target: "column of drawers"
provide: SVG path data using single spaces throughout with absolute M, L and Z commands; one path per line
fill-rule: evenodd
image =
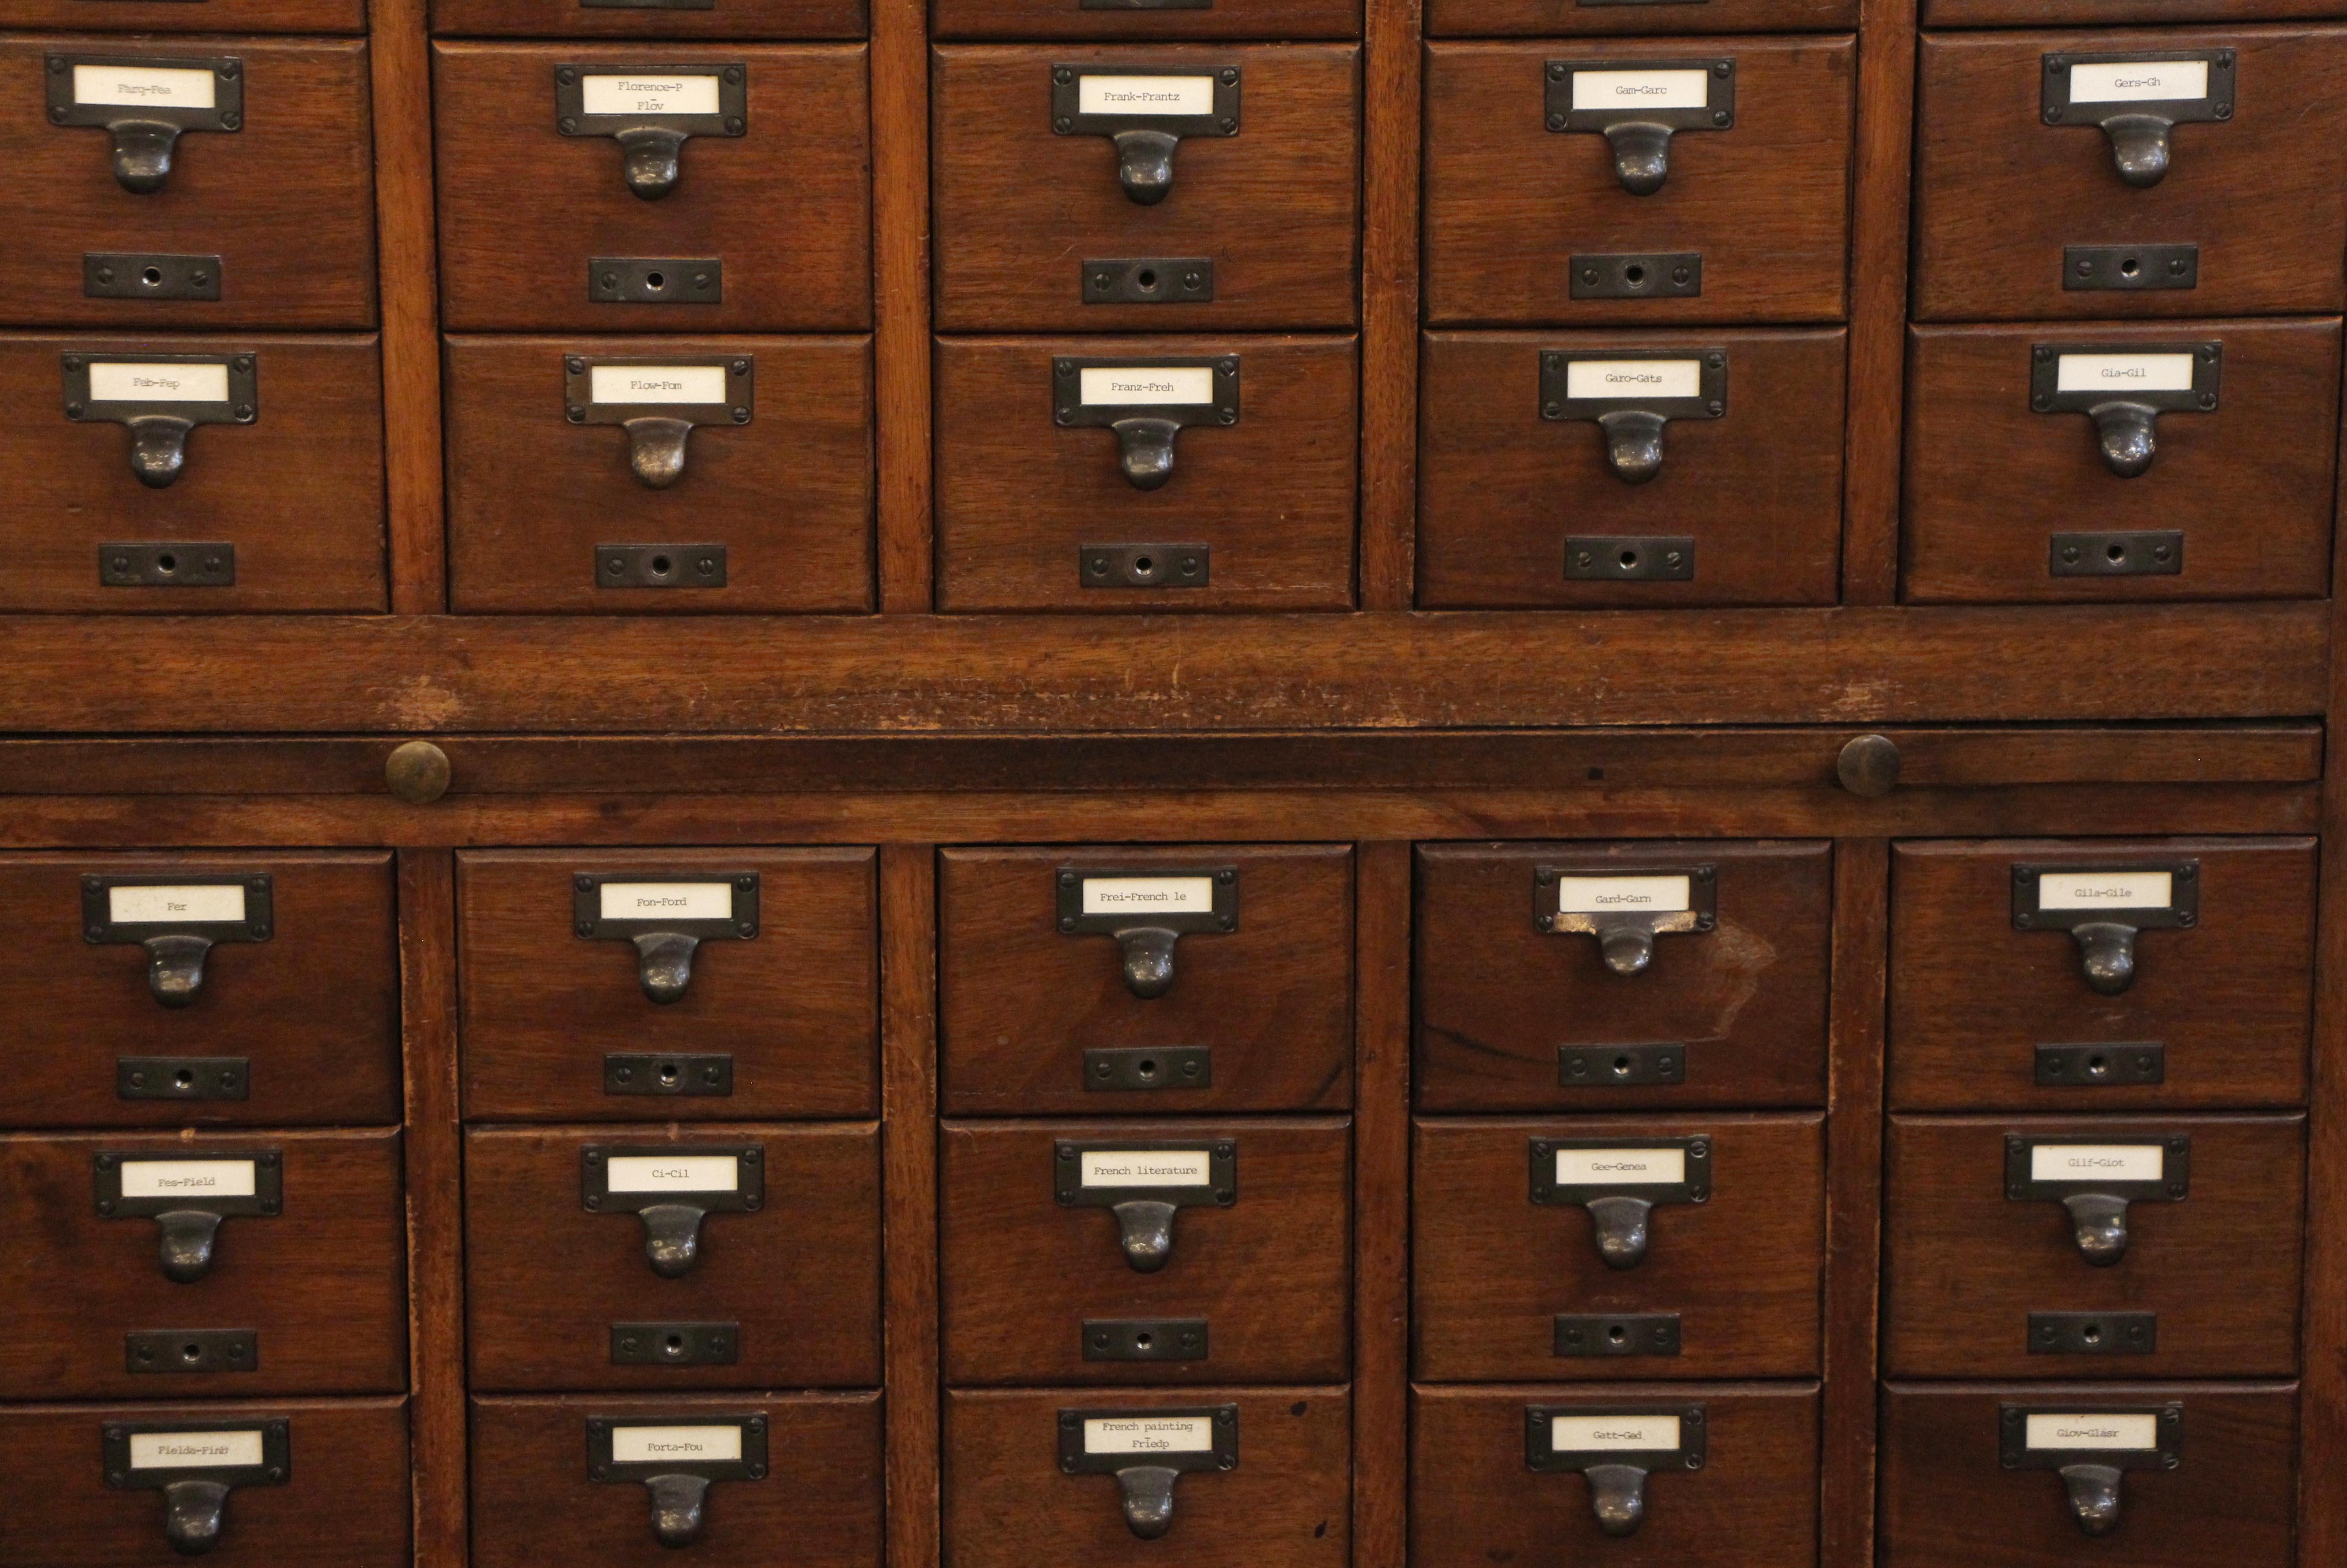
M 0 1232 L 10 1239 L 0 1283 L 0 1435 L 21 1477 L 11 1507 L 0 1511 L 0 1560 L 31 1568 L 166 1564 L 200 1552 L 227 1565 L 297 1561 L 321 1568 L 370 1568 L 405 1557 L 409 1542 L 407 1332 L 394 892 L 386 853 L 282 851 L 239 854 L 25 854 L 0 857 L 0 892 L 14 934 L 0 959 L 0 1009 L 8 1019 L 7 1071 L 0 1077 Z

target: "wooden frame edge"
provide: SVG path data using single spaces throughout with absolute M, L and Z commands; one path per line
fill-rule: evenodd
M 1896 603 L 1899 589 L 1904 378 L 1918 0 L 1861 0 L 1855 154 L 1853 161 L 1844 477 L 1841 602 L 1848 606 Z
M 872 0 L 870 48 L 875 311 L 874 353 L 876 483 L 874 525 L 878 610 L 888 614 L 924 613 L 931 609 L 934 578 L 931 451 L 931 354 L 929 299 L 928 47 L 926 0 Z
M 1882 1228 L 1885 1032 L 1888 974 L 1890 856 L 1888 838 L 1838 838 L 1834 846 L 1829 995 L 1824 1372 L 1820 1415 L 1820 1568 L 1870 1568 L 1874 1556 L 1878 1311 Z
M 883 1119 L 884 1277 L 887 1568 L 936 1568 L 940 1557 L 940 1427 L 937 1114 L 936 856 L 931 845 L 887 844 L 878 854 Z
M 1360 475 L 1358 603 L 1363 610 L 1407 610 L 1414 603 L 1418 415 L 1422 0 L 1365 0 Z
M 438 614 L 447 610 L 446 556 L 428 0 L 370 0 L 368 10 L 383 400 L 389 609 L 402 615 Z
M 462 1156 L 457 1050 L 456 919 L 454 852 L 446 849 L 402 849 L 395 854 L 401 1014 L 405 1073 L 404 1188 L 407 1241 L 413 1542 L 416 1568 L 465 1568 L 469 1559 L 466 1378 L 463 1266 Z
M 1359 1568 L 1402 1568 L 1407 1550 L 1410 1165 L 1410 962 L 1414 851 L 1409 842 L 1364 842 L 1355 845 L 1356 1043 L 1354 1078 L 1354 1317 L 1352 1562 Z

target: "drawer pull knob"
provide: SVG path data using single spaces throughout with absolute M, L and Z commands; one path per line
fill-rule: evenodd
M 161 190 L 170 170 L 177 140 L 181 128 L 174 124 L 138 118 L 122 118 L 106 123 L 112 139 L 112 166 L 116 179 L 126 190 L 141 195 Z
M 2079 1193 L 2071 1194 L 2061 1200 L 2072 1221 L 2075 1245 L 2082 1256 L 2092 1266 L 2106 1267 L 2117 1264 L 2126 1255 L 2129 1239 L 2127 1223 L 2129 1199 L 2107 1194 Z
M 1176 1204 L 1160 1200 L 1123 1200 L 1110 1206 L 1119 1225 L 1122 1252 L 1132 1270 L 1150 1275 L 1161 1271 L 1171 1258 Z
M 1534 926 L 1545 933 L 1593 935 L 1597 938 L 1602 962 L 1608 972 L 1625 978 L 1639 976 L 1652 967 L 1657 934 L 1711 933 L 1717 927 L 1717 866 L 1709 865 L 1666 868 L 1566 867 L 1542 864 L 1533 869 Z
M 1158 1540 L 1169 1532 L 1174 1518 L 1174 1487 L 1179 1472 L 1170 1468 L 1143 1465 L 1121 1469 L 1115 1472 L 1120 1485 L 1123 1515 L 1131 1533 L 1143 1540 Z
M 166 1276 L 178 1284 L 194 1283 L 206 1276 L 214 1258 L 217 1235 L 224 1216 L 217 1213 L 193 1209 L 168 1211 L 155 1215 L 159 1230 L 159 1265 Z
M 1645 484 L 1658 476 L 1663 464 L 1665 418 L 1658 414 L 1643 410 L 1619 410 L 1599 415 L 1596 421 L 1605 437 L 1608 466 L 1616 477 L 1628 485 Z
M 623 150 L 623 177 L 629 190 L 641 200 L 654 200 L 666 197 L 675 187 L 681 173 L 681 153 L 686 136 L 682 131 L 656 127 L 636 127 L 616 133 L 615 138 Z
M 1171 419 L 1147 416 L 1118 419 L 1111 426 L 1120 440 L 1122 473 L 1134 488 L 1146 492 L 1163 487 L 1173 476 L 1179 425 Z
M 630 466 L 636 477 L 646 487 L 663 490 L 674 485 L 684 475 L 692 422 L 663 416 L 644 416 L 621 421 L 630 443 Z
M 1118 179 L 1127 199 L 1136 204 L 1147 206 L 1161 203 L 1170 191 L 1174 175 L 1174 158 L 1181 138 L 1160 130 L 1129 129 L 1117 132 L 1112 138 L 1118 158 Z
M 2156 455 L 2156 409 L 2142 404 L 2120 401 L 2096 405 L 2088 411 L 2096 425 L 2099 451 L 2108 469 L 2118 477 L 2136 477 L 2148 470 Z
M 231 1486 L 217 1481 L 193 1479 L 172 1481 L 164 1487 L 166 1539 L 174 1550 L 183 1555 L 203 1555 L 219 1543 Z
M 1592 1508 L 1602 1530 L 1609 1536 L 1625 1537 L 1635 1533 L 1643 1522 L 1645 1502 L 1645 1483 L 1647 1471 L 1636 1466 L 1619 1464 L 1591 1464 L 1583 1472 L 1590 1487 Z
M 1127 989 L 1140 999 L 1154 999 L 1167 994 L 1176 979 L 1174 958 L 1180 932 L 1159 927 L 1122 927 L 1113 933 L 1122 951 L 1122 970 Z
M 2134 1202 L 2175 1203 L 2188 1199 L 2190 1185 L 2191 1140 L 2187 1134 L 2137 1142 L 2113 1142 L 2090 1134 L 2034 1138 L 2016 1132 L 2005 1136 L 2005 1190 L 2010 1202 L 2058 1202 L 2069 1221 L 2073 1244 L 2086 1264 L 2098 1268 L 2115 1266 L 2127 1255 L 2130 1240 L 2129 1208 Z
M 693 958 L 701 938 L 679 932 L 644 932 L 631 938 L 639 952 L 640 982 L 644 995 L 655 1004 L 671 1004 L 684 998 L 692 979 Z
M 644 1482 L 651 1495 L 651 1531 L 661 1545 L 672 1549 L 688 1546 L 699 1539 L 706 1516 L 706 1498 L 711 1481 L 703 1476 L 678 1473 L 664 1473 L 646 1477 Z
M 2069 1512 L 2081 1532 L 2093 1539 L 2109 1535 L 2120 1523 L 2122 1471 L 2116 1467 L 2094 1463 L 2075 1463 L 2061 1466 L 2058 1472 L 2065 1484 Z
M 146 415 L 125 421 L 131 433 L 128 460 L 130 470 L 144 487 L 156 489 L 168 487 L 179 477 L 185 464 L 187 439 L 194 425 L 188 420 L 164 415 Z
M 1897 743 L 1889 737 L 1879 733 L 1858 736 L 1846 743 L 1837 756 L 1836 774 L 1840 784 L 1852 794 L 1870 799 L 1886 797 L 1899 783 L 1901 761 Z
M 1627 978 L 1643 973 L 1650 967 L 1654 953 L 1654 932 L 1642 924 L 1624 923 L 1601 923 L 1598 932 L 1602 957 L 1607 970 Z
M 2141 114 L 2114 115 L 2102 122 L 2109 140 L 2117 173 L 2127 185 L 2140 189 L 2157 185 L 2169 170 L 2171 122 L 2161 117 Z
M 1620 121 L 1605 126 L 1604 132 L 1613 150 L 1616 176 L 1624 190 L 1634 195 L 1647 196 L 1662 190 L 1667 177 L 1669 149 L 1673 127 L 1646 121 Z
M 690 1272 L 697 1261 L 699 1238 L 705 1211 L 697 1205 L 683 1204 L 654 1204 L 638 1210 L 645 1233 L 645 1255 L 654 1272 L 663 1278 L 678 1278 Z
M 1611 1269 L 1624 1270 L 1636 1266 L 1646 1257 L 1650 1246 L 1652 1203 L 1645 1199 L 1622 1194 L 1592 1198 L 1585 1204 L 1593 1218 L 1593 1236 L 1600 1259 Z
M 2074 926 L 2072 933 L 2080 951 L 2082 972 L 2088 986 L 2100 995 L 2118 996 L 2130 989 L 2136 977 L 2136 951 L 2137 927 L 2115 922 L 2096 921 Z
M 206 958 L 213 942 L 205 937 L 185 934 L 166 934 L 146 938 L 142 945 L 148 956 L 147 982 L 153 998 L 164 1007 L 178 1009 L 190 1006 L 196 1000 L 203 984 Z
M 2137 937 L 2143 928 L 2193 928 L 2198 924 L 2198 861 L 2072 866 L 2017 864 L 2013 866 L 2013 924 L 2015 930 L 2068 930 L 2077 946 L 2084 980 L 2098 995 L 2117 996 L 2130 989 L 2137 976 Z

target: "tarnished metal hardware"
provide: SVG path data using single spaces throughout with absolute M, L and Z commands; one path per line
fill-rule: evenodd
M 1706 1405 L 1696 1403 L 1626 1407 L 1532 1406 L 1526 1408 L 1526 1464 L 1539 1473 L 1581 1472 L 1589 1486 L 1592 1508 L 1602 1530 L 1610 1536 L 1625 1537 L 1637 1532 L 1645 1514 L 1645 1480 L 1653 1471 L 1699 1471 L 1707 1458 Z
M 2184 537 L 2181 529 L 2055 533 L 2049 540 L 2048 575 L 2055 578 L 2154 575 L 2179 575 L 2184 566 Z
M 1700 252 L 1662 252 L 1655 253 L 1577 253 L 1569 257 L 1569 297 L 1578 299 L 1695 298 L 1702 292 L 1702 257 Z
M 2036 1045 L 2034 1083 L 2044 1087 L 2128 1087 L 2164 1083 L 2165 1047 L 2159 1042 L 2073 1043 Z
M 2148 1470 L 2173 1471 L 2181 1466 L 2182 1403 L 2135 1406 L 2085 1401 L 2065 1405 L 2002 1405 L 2000 1411 L 2000 1458 L 2005 1470 L 2052 1470 L 2064 1481 L 2068 1513 L 2082 1533 L 2092 1538 L 2109 1535 L 2120 1523 L 2123 1471 Z
M 2172 129 L 2178 123 L 2229 120 L 2235 110 L 2235 54 L 2231 49 L 2119 53 L 2051 52 L 2042 56 L 2041 116 L 2048 126 L 2099 127 L 2106 135 L 2117 176 L 2129 186 L 2145 189 L 2158 183 L 2169 169 Z M 2116 74 L 2079 71 L 2095 66 L 2142 66 L 2146 70 Z M 2075 84 L 2086 76 L 2105 78 L 2082 90 Z
M 2157 243 L 2137 245 L 2078 245 L 2064 247 L 2063 281 L 2065 292 L 2134 292 L 2196 289 L 2199 249 L 2197 243 Z
M 1641 581 L 1686 581 L 1695 578 L 1695 541 L 1691 536 L 1568 536 L 1565 541 L 1564 578 L 1569 580 Z
M 565 417 L 573 425 L 619 425 L 628 436 L 630 470 L 645 487 L 660 490 L 672 486 L 684 475 L 691 431 L 697 425 L 740 426 L 753 422 L 755 394 L 754 355 L 745 354 L 717 358 L 571 355 L 565 356 Z
M 589 302 L 700 305 L 723 303 L 723 260 L 716 258 L 642 258 L 604 257 L 592 259 L 588 264 L 588 292 Z
M 1214 296 L 1214 261 L 1210 257 L 1174 257 L 1166 258 L 1092 259 L 1080 262 L 1080 297 L 1084 304 L 1184 304 L 1211 302 Z
M 387 790 L 395 797 L 409 804 L 429 804 L 446 796 L 454 774 L 448 755 L 435 743 L 424 741 L 408 741 L 393 749 L 386 756 L 384 769 Z
M 1088 1361 L 1194 1361 L 1209 1359 L 1209 1327 L 1205 1318 L 1143 1318 L 1140 1319 L 1084 1319 L 1081 1327 L 1081 1358 Z
M 1553 934 L 1589 934 L 1598 938 L 1603 960 L 1609 972 L 1624 977 L 1638 975 L 1651 967 L 1657 934 L 1708 933 L 1716 927 L 1717 868 L 1711 864 L 1665 867 L 1604 865 L 1582 867 L 1540 865 L 1533 871 L 1533 921 L 1540 930 Z
M 140 1152 L 104 1151 L 93 1159 L 96 1210 L 102 1218 L 153 1218 L 159 1228 L 159 1263 L 163 1276 L 176 1283 L 191 1283 L 207 1276 L 214 1258 L 219 1230 L 226 1217 L 272 1217 L 282 1211 L 282 1153 L 274 1149 L 242 1150 L 171 1148 Z
M 2222 343 L 2200 341 L 2154 344 L 2036 343 L 2033 346 L 2031 407 L 2038 414 L 2084 414 L 2094 423 L 2098 453 L 2112 474 L 2134 478 L 2148 469 L 2156 456 L 2156 421 L 2160 413 L 2209 413 L 2219 408 Z
M 177 1329 L 132 1331 L 125 1335 L 125 1371 L 133 1374 L 190 1374 L 241 1373 L 258 1370 L 258 1330 L 245 1329 Z
M 1122 977 L 1131 994 L 1146 1000 L 1163 996 L 1175 982 L 1175 945 L 1184 933 L 1227 934 L 1238 929 L 1239 870 L 1233 866 L 1165 866 L 1126 868 L 1061 866 L 1055 875 L 1058 929 L 1064 935 L 1112 935 L 1121 949 Z
M 242 1102 L 249 1098 L 250 1071 L 246 1057 L 127 1056 L 117 1059 L 117 1097 L 123 1100 L 213 1101 Z
M 739 1323 L 731 1321 L 711 1322 L 631 1322 L 612 1324 L 610 1330 L 610 1359 L 612 1365 L 653 1365 L 683 1366 L 733 1365 L 739 1361 Z
M 1682 1042 L 1559 1047 L 1559 1084 L 1566 1088 L 1674 1085 L 1686 1081 L 1686 1048 Z
M 599 589 L 719 589 L 727 586 L 727 550 L 720 544 L 679 543 L 675 544 L 606 544 L 594 547 L 594 579 Z
M 1186 1206 L 1231 1207 L 1237 1200 L 1235 1140 L 1171 1140 L 1142 1138 L 1112 1141 L 1062 1139 L 1054 1141 L 1054 1193 L 1061 1207 L 1106 1207 L 1117 1224 L 1122 1252 L 1133 1271 L 1149 1275 L 1162 1270 L 1172 1255 L 1176 1212 Z
M 746 940 L 754 938 L 758 931 L 760 877 L 759 872 L 692 870 L 670 873 L 574 873 L 574 933 L 583 940 L 630 940 L 639 951 L 639 979 L 645 996 L 656 1004 L 674 1003 L 687 993 L 698 945 L 705 940 Z M 688 913 L 698 899 L 712 911 L 719 901 L 718 890 L 723 890 L 726 913 Z M 643 894 L 605 893 L 606 886 L 648 888 Z M 632 914 L 617 912 L 614 904 L 641 910 Z M 679 910 L 675 915 L 658 911 L 660 905 Z
M 1203 543 L 1143 543 L 1136 544 L 1084 544 L 1078 548 L 1080 579 L 1083 587 L 1102 589 L 1204 588 L 1211 583 L 1211 548 Z
M 2150 1355 L 2157 1351 L 2157 1314 L 2149 1311 L 2092 1312 L 2046 1311 L 2027 1314 L 2027 1353 L 2034 1355 Z
M 80 885 L 83 936 L 88 945 L 141 945 L 147 953 L 147 987 L 159 1003 L 176 1009 L 192 1004 L 203 986 L 207 955 L 214 945 L 224 942 L 259 943 L 273 936 L 273 879 L 268 873 L 222 876 L 190 871 L 178 874 L 84 875 Z
M 1542 418 L 1554 422 L 1587 421 L 1599 425 L 1610 470 L 1625 484 L 1641 484 L 1655 478 L 1663 465 L 1665 426 L 1671 419 L 1715 419 L 1724 417 L 1727 405 L 1727 352 L 1723 346 L 1676 349 L 1545 350 L 1541 354 L 1540 393 Z M 1574 575 L 1569 540 L 1568 576 Z
M 1083 1053 L 1083 1087 L 1090 1091 L 1132 1091 L 1163 1090 L 1199 1091 L 1212 1087 L 1211 1047 L 1160 1047 L 1087 1048 Z
M 1898 747 L 1891 738 L 1875 733 L 1852 738 L 1843 745 L 1837 756 L 1836 773 L 1839 783 L 1850 793 L 1862 798 L 1881 798 L 1889 794 L 1899 782 L 1901 761 Z
M 281 1418 L 259 1421 L 107 1422 L 102 1430 L 102 1474 L 109 1490 L 156 1490 L 163 1493 L 165 1538 L 175 1552 L 189 1556 L 208 1553 L 220 1540 L 230 1492 L 239 1487 L 283 1485 L 291 1477 L 289 1421 Z
M 733 1059 L 730 1053 L 681 1053 L 610 1052 L 604 1056 L 604 1093 L 613 1095 L 726 1097 L 733 1093 Z
M 1186 137 L 1228 138 L 1240 134 L 1241 69 L 1236 65 L 1133 66 L 1101 63 L 1051 67 L 1052 127 L 1055 136 L 1106 136 L 1117 152 L 1119 182 L 1127 199 L 1139 205 L 1155 205 L 1170 191 L 1174 174 L 1174 159 L 1181 139 Z M 1198 107 L 1196 83 L 1206 85 L 1206 106 Z M 1139 106 L 1151 97 L 1167 108 L 1153 109 Z
M 108 542 L 98 546 L 99 579 L 104 587 L 220 588 L 235 586 L 235 547 L 227 541 L 172 541 Z
M 1064 1409 L 1059 1411 L 1060 1463 L 1062 1473 L 1075 1475 L 1111 1474 L 1117 1479 L 1124 1521 L 1133 1535 L 1145 1541 L 1163 1538 L 1174 1524 L 1174 1484 L 1182 1473 L 1235 1471 L 1238 1463 L 1238 1409 L 1235 1403 L 1199 1407 L 1126 1409 Z
M 1118 438 L 1122 473 L 1134 488 L 1148 492 L 1162 487 L 1173 476 L 1178 431 L 1190 426 L 1228 426 L 1237 424 L 1241 410 L 1241 358 L 1238 354 L 1101 357 L 1060 354 L 1053 359 L 1053 420 L 1061 428 L 1109 428 Z
M 710 1486 L 718 1481 L 764 1481 L 768 1475 L 768 1418 L 765 1413 L 712 1414 L 695 1409 L 663 1418 L 589 1416 L 586 1422 L 588 1477 L 598 1483 L 642 1483 L 650 1494 L 651 1532 L 663 1547 L 681 1548 L 697 1542 L 705 1525 Z
M 1681 1351 L 1681 1317 L 1676 1312 L 1618 1315 L 1558 1314 L 1553 1318 L 1553 1356 L 1561 1358 L 1652 1357 L 1677 1357 Z
M 1650 1251 L 1652 1210 L 1659 1204 L 1707 1203 L 1711 1190 L 1711 1139 L 1699 1134 L 1683 1137 L 1559 1139 L 1536 1137 L 1530 1140 L 1530 1202 L 1545 1206 L 1580 1206 L 1591 1213 L 1593 1242 L 1600 1257 L 1610 1268 L 1625 1269 L 1637 1266 Z
M 178 138 L 187 131 L 237 133 L 244 123 L 242 60 L 233 56 L 131 56 L 67 53 L 46 56 L 47 117 L 51 124 L 62 128 L 99 128 L 108 132 L 114 177 L 126 190 L 145 195 L 160 190 L 170 173 Z M 159 101 L 182 97 L 210 98 L 208 103 Z M 166 81 L 152 73 L 189 73 Z M 118 71 L 130 79 L 108 80 Z
M 221 258 L 217 254 L 90 252 L 84 253 L 84 291 L 86 297 L 174 301 L 218 301 L 221 296 Z
M 2005 1137 L 2005 1191 L 2009 1202 L 2058 1202 L 2070 1218 L 2074 1244 L 2086 1263 L 2101 1268 L 2117 1264 L 2128 1247 L 2127 1211 L 2132 1202 L 2176 1203 L 2187 1198 L 2189 1185 L 2190 1138 L 2184 1134 L 2130 1138 L 2116 1132 L 2100 1136 L 2078 1135 L 2040 1136 L 2009 1133 Z M 2140 1173 L 2147 1153 L 2158 1162 L 2152 1174 Z
M 700 1255 L 702 1224 L 709 1213 L 752 1213 L 763 1208 L 764 1183 L 762 1143 L 638 1145 L 592 1143 L 580 1150 L 581 1206 L 593 1213 L 636 1214 L 643 1227 L 647 1262 L 661 1277 L 681 1277 L 692 1268 Z M 730 1170 L 731 1184 L 703 1184 L 721 1160 Z
M 249 352 L 228 354 L 104 354 L 68 352 L 61 355 L 65 415 L 70 421 L 119 423 L 129 429 L 128 462 L 132 474 L 150 489 L 172 485 L 184 469 L 189 435 L 198 425 L 250 425 L 257 419 L 257 354 Z
M 1666 182 L 1671 138 L 1675 132 L 1726 130 L 1733 126 L 1735 115 L 1735 58 L 1711 56 L 1704 58 L 1549 60 L 1545 67 L 1545 125 L 1549 132 L 1602 134 L 1609 143 L 1616 178 L 1624 190 L 1637 197 L 1654 194 Z M 1623 81 L 1631 75 L 1645 80 Z
M 680 179 L 683 141 L 694 135 L 741 138 L 747 129 L 746 64 L 732 63 L 713 66 L 558 65 L 554 70 L 557 130 L 563 137 L 611 137 L 620 145 L 626 187 L 640 199 L 652 200 L 668 196 Z M 711 108 L 685 110 L 663 107 L 684 94 L 690 78 L 706 78 L 712 86 Z M 597 89 L 598 107 L 589 106 L 589 82 L 612 84 Z
M 2012 867 L 2013 927 L 2017 930 L 2068 930 L 2078 946 L 2083 979 L 2096 993 L 2113 997 L 2127 990 L 2137 976 L 2137 934 L 2146 928 L 2190 928 L 2198 924 L 2198 862 L 2183 861 L 2060 864 L 2016 863 Z M 2164 878 L 2168 901 L 2155 905 L 2141 899 L 2137 893 L 2152 877 Z

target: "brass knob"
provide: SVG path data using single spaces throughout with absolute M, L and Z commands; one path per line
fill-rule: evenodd
M 1840 782 L 1849 792 L 1863 798 L 1879 798 L 1889 794 L 1899 782 L 1901 758 L 1897 744 L 1888 736 L 1873 733 L 1853 738 L 1843 746 L 1838 757 L 1836 772 Z
M 385 761 L 384 774 L 389 792 L 405 803 L 421 805 L 433 803 L 446 795 L 451 783 L 451 764 L 446 753 L 435 743 L 413 740 L 392 750 Z

